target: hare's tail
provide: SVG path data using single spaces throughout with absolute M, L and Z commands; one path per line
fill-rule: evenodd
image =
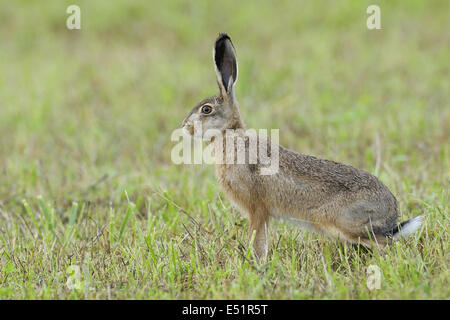
M 393 230 L 393 239 L 405 238 L 417 231 L 422 224 L 423 223 L 422 218 L 423 220 L 424 215 L 420 215 L 415 217 L 401 223 Z

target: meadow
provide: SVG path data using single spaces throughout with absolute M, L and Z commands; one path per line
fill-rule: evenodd
M 255 2 L 211 1 L 0 1 L 0 299 L 450 299 L 448 199 L 450 152 L 450 34 L 448 1 L 261 1 Z M 271 221 L 268 261 L 256 262 L 245 244 L 247 221 L 230 205 L 215 181 L 213 165 L 174 165 L 171 160 L 171 134 L 198 101 L 217 92 L 211 51 L 218 32 L 226 32 L 232 37 L 239 61 L 239 76 L 236 92 L 243 117 L 249 128 L 280 128 L 280 143 L 290 149 L 362 168 L 378 176 L 398 198 L 401 221 L 425 213 L 424 224 L 416 234 L 385 249 L 371 251 L 300 230 L 284 222 Z M 381 7 L 381 30 L 366 29 L 366 8 L 372 3 Z M 81 9 L 81 30 L 66 29 L 66 7 L 76 3 Z M 379 288 L 367 288 L 375 275 L 379 280 Z

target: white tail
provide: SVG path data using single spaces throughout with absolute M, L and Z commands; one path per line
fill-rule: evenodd
M 394 239 L 405 238 L 417 231 L 422 224 L 424 215 L 420 215 L 411 219 L 400 224 L 398 231 L 394 233 L 393 237 Z

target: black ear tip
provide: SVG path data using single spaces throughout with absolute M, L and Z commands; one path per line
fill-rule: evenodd
M 216 40 L 216 44 L 217 44 L 226 40 L 229 40 L 231 43 L 231 38 L 225 33 L 219 33 L 219 35 L 217 39 Z

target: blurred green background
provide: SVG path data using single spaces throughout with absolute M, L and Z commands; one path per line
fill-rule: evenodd
M 184 233 L 180 225 L 172 225 L 173 213 L 154 192 L 163 192 L 205 225 L 211 222 L 206 204 L 220 200 L 212 166 L 176 166 L 170 161 L 171 132 L 179 127 L 183 118 L 197 102 L 217 92 L 212 61 L 212 46 L 219 32 L 227 32 L 233 40 L 239 61 L 239 76 L 236 93 L 244 120 L 251 128 L 280 128 L 280 144 L 297 151 L 350 164 L 377 174 L 399 199 L 403 219 L 431 208 L 439 218 L 447 215 L 449 176 L 449 110 L 450 34 L 448 1 L 262 1 L 254 2 L 232 1 L 2 1 L 0 5 L 0 189 L 0 228 L 12 230 L 11 238 L 28 247 L 17 220 L 27 215 L 22 202 L 25 198 L 36 211 L 39 207 L 36 197 L 40 195 L 53 206 L 55 216 L 63 217 L 59 228 L 62 233 L 73 201 L 86 205 L 87 227 L 73 238 L 81 244 L 95 237 L 97 224 L 117 222 L 107 214 L 113 209 L 120 218 L 131 201 L 144 216 L 150 211 L 161 217 L 161 226 L 168 224 L 175 236 Z M 75 3 L 81 7 L 81 30 L 68 30 L 66 7 Z M 372 3 L 381 7 L 381 30 L 368 30 L 366 9 Z M 241 219 L 225 204 L 226 210 L 219 210 L 223 219 Z M 16 288 L 4 293 L 7 297 L 29 297 Z M 214 294 L 193 293 L 195 297 L 226 297 L 219 291 Z M 233 297 L 266 297 L 262 294 L 246 292 Z M 180 290 L 165 297 L 192 297 Z M 359 293 L 347 293 L 341 297 L 360 297 Z M 448 270 L 446 259 L 437 271 Z M 278 298 L 299 297 L 292 293 Z M 309 297 L 322 296 L 313 290 Z M 448 232 L 446 221 L 440 229 Z M 380 168 L 375 170 L 378 155 Z
M 158 173 L 184 170 L 172 165 L 170 159 L 170 135 L 195 103 L 217 91 L 211 55 L 213 43 L 219 31 L 229 33 L 235 44 L 240 65 L 237 93 L 243 116 L 250 128 L 280 128 L 281 143 L 296 150 L 342 161 L 370 170 L 376 160 L 371 147 L 377 133 L 380 137 L 383 159 L 390 158 L 389 166 L 417 180 L 422 173 L 419 169 L 434 160 L 430 178 L 439 185 L 443 182 L 449 130 L 449 37 L 447 1 L 376 2 L 381 8 L 382 30 L 367 30 L 366 25 L 368 1 L 262 1 L 258 4 L 202 1 L 194 4 L 188 1 L 78 1 L 81 11 L 81 30 L 68 30 L 65 25 L 68 15 L 65 11 L 71 1 L 3 1 L 1 5 L 0 96 L 0 164 L 3 169 L 0 195 L 1 199 L 42 194 L 77 197 L 80 188 L 105 174 L 123 177 L 134 188 L 140 188 L 137 183 L 149 183 L 168 186 L 179 181 L 176 175 L 171 183 Z

